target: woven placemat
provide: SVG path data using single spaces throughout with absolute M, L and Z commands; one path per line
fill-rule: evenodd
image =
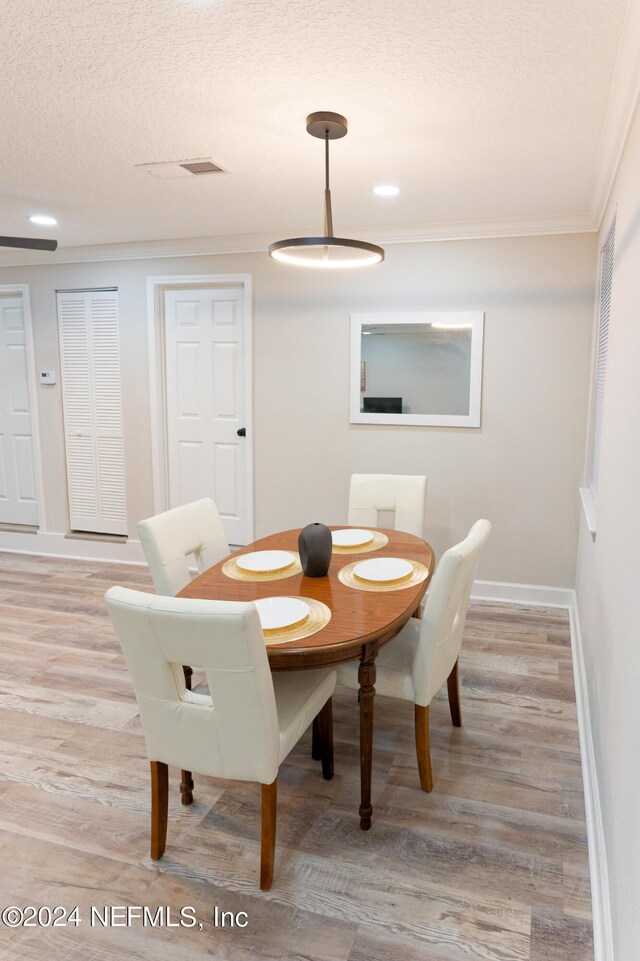
M 413 573 L 403 580 L 390 583 L 368 583 L 357 578 L 354 573 L 354 568 L 361 562 L 356 561 L 343 567 L 338 573 L 338 577 L 342 584 L 353 589 L 369 592 L 385 592 L 401 590 L 416 586 L 424 581 L 429 575 L 429 569 L 417 561 L 410 561 L 413 567 Z
M 294 555 L 295 561 L 288 567 L 279 571 L 268 573 L 250 573 L 245 571 L 238 567 L 235 556 L 230 557 L 225 563 L 222 568 L 222 573 L 231 578 L 238 580 L 252 582 L 257 582 L 272 581 L 286 578 L 302 572 L 299 555 L 297 552 L 288 552 Z
M 321 601 L 307 597 L 297 597 L 296 600 L 301 600 L 308 604 L 310 613 L 303 623 L 279 630 L 264 632 L 265 642 L 268 646 L 301 639 L 316 633 L 328 624 L 332 617 L 331 609 Z
M 333 545 L 333 554 L 350 555 L 355 554 L 368 553 L 382 548 L 388 544 L 388 537 L 383 533 L 379 531 L 370 531 L 373 535 L 373 539 L 367 543 L 362 545 L 345 547 Z

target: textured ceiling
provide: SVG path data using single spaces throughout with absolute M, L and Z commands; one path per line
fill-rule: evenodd
M 0 105 L 0 233 L 51 236 L 25 221 L 30 212 L 49 212 L 60 220 L 55 232 L 63 246 L 263 232 L 282 237 L 321 228 L 323 145 L 306 134 L 303 121 L 310 110 L 335 110 L 349 117 L 349 137 L 331 145 L 335 230 L 485 220 L 574 217 L 589 211 L 598 153 L 624 15 L 623 0 L 356 0 L 65 0 L 0 0 L 2 83 Z M 134 169 L 134 164 L 211 157 L 231 174 L 163 182 Z M 371 187 L 378 182 L 397 182 L 404 192 L 393 201 L 373 197 Z

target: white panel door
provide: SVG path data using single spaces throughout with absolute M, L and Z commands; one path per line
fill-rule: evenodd
M 29 376 L 22 296 L 0 296 L 0 523 L 38 526 L 38 511 L 35 474 L 35 455 L 32 428 L 32 414 L 30 402 Z
M 233 544 L 245 544 L 252 534 L 248 529 L 246 467 L 246 441 L 237 431 L 245 427 L 244 293 L 242 287 L 184 290 L 166 290 L 164 295 L 166 376 L 167 447 L 169 502 L 173 508 L 205 496 L 213 497 L 221 515 L 229 542 Z
M 117 292 L 113 291 L 58 292 L 58 312 L 70 523 L 70 530 L 125 535 L 127 530 Z

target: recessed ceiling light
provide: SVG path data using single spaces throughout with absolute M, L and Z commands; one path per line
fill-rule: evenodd
M 44 215 L 33 215 L 28 218 L 31 223 L 42 226 L 54 226 L 58 223 L 56 219 L 50 216 Z
M 395 196 L 400 193 L 400 189 L 397 185 L 384 184 L 374 186 L 373 191 L 377 196 L 388 197 Z

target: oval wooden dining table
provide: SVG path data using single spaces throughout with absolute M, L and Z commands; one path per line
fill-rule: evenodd
M 276 596 L 307 597 L 321 601 L 332 610 L 331 620 L 320 630 L 306 638 L 272 644 L 265 638 L 271 670 L 299 670 L 328 667 L 359 658 L 359 680 L 361 799 L 359 810 L 361 828 L 366 831 L 371 827 L 372 811 L 371 794 L 373 719 L 376 671 L 375 660 L 380 647 L 389 642 L 416 612 L 427 589 L 434 568 L 434 554 L 430 545 L 417 536 L 393 530 L 378 529 L 388 537 L 386 546 L 364 553 L 333 553 L 329 572 L 325 577 L 310 578 L 299 572 L 277 580 L 236 580 L 223 573 L 222 568 L 228 558 L 196 577 L 179 593 L 181 597 L 247 601 Z M 429 570 L 427 578 L 415 586 L 383 592 L 362 591 L 344 585 L 337 576 L 341 568 L 355 561 L 384 556 L 400 557 L 420 562 Z M 235 556 L 255 551 L 270 550 L 297 551 L 300 528 L 267 536 L 239 550 Z

